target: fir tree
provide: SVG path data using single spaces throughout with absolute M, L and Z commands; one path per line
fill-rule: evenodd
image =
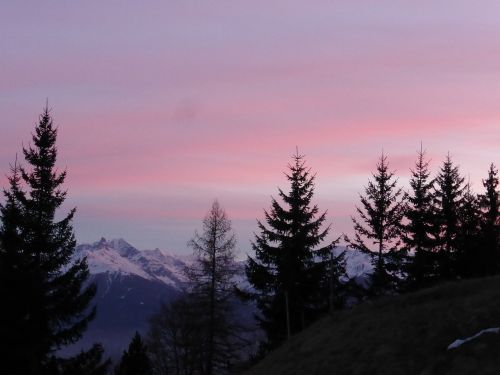
M 434 245 L 433 230 L 433 222 L 434 218 L 433 205 L 433 189 L 434 181 L 430 179 L 430 173 L 428 169 L 429 162 L 425 160 L 425 154 L 421 146 L 415 166 L 415 169 L 411 170 L 412 176 L 409 183 L 412 190 L 408 197 L 408 202 L 405 212 L 406 223 L 404 226 L 404 232 L 403 239 L 407 251 L 414 253 L 408 263 L 408 284 L 411 289 L 417 289 L 428 284 L 434 273 L 434 263 L 432 250 Z
M 248 257 L 246 272 L 248 279 L 255 291 L 252 296 L 256 301 L 261 313 L 257 318 L 267 335 L 267 342 L 264 349 L 268 349 L 276 346 L 291 334 L 298 332 L 317 318 L 319 314 L 326 311 L 328 307 L 328 275 L 329 256 L 332 245 L 319 247 L 329 232 L 330 226 L 322 229 L 326 216 L 326 212 L 320 214 L 317 205 L 312 205 L 315 177 L 305 165 L 304 157 L 297 153 L 293 158 L 293 163 L 288 166 L 290 171 L 286 176 L 291 185 L 289 194 L 278 188 L 279 195 L 283 202 L 279 204 L 273 197 L 270 212 L 264 211 L 266 224 L 258 221 L 260 233 L 256 235 L 252 245 L 256 257 Z
M 20 173 L 17 163 L 11 169 L 11 174 L 9 178 L 10 190 L 4 190 L 6 201 L 0 208 L 1 219 L 0 234 L 0 297 L 4 307 L 0 309 L 0 351 L 0 361 L 3 369 L 15 369 L 21 373 L 29 373 L 29 367 L 25 355 L 25 344 L 30 338 L 24 319 L 29 313 L 29 302 L 26 298 L 30 290 L 27 275 L 30 265 L 29 258 L 23 255 L 23 239 L 21 233 L 23 218 L 20 205 L 16 197 L 20 192 Z
M 480 212 L 480 246 L 483 252 L 479 266 L 479 271 L 482 275 L 489 274 L 493 274 L 499 272 L 500 252 L 500 203 L 498 187 L 499 182 L 498 177 L 498 171 L 492 162 L 488 172 L 488 178 L 482 182 L 485 189 L 484 194 L 478 196 Z
M 123 354 L 120 362 L 115 371 L 115 375 L 152 375 L 152 370 L 151 363 L 147 353 L 147 348 L 138 332 L 136 332 L 127 350 Z
M 19 335 L 23 348 L 21 353 L 14 353 L 22 359 L 19 365 L 24 366 L 23 374 L 40 374 L 51 360 L 53 353 L 62 347 L 75 342 L 80 338 L 88 323 L 95 316 L 95 309 L 88 310 L 88 306 L 95 293 L 96 289 L 94 285 L 83 287 L 88 275 L 86 259 L 74 260 L 72 258 L 76 244 L 71 223 L 75 212 L 74 208 L 60 220 L 56 220 L 56 212 L 65 199 L 67 193 L 60 188 L 66 178 L 66 172 L 59 173 L 55 166 L 57 155 L 56 142 L 57 130 L 54 126 L 47 107 L 41 117 L 33 135 L 33 146 L 23 149 L 24 156 L 30 168 L 21 168 L 12 175 L 10 191 L 6 193 L 7 201 L 2 210 L 2 231 L 0 235 L 2 243 L 1 264 L 8 256 L 16 262 L 14 266 L 24 279 L 21 284 L 22 297 L 18 301 L 22 319 Z M 24 184 L 28 191 L 21 190 L 20 183 Z
M 449 279 L 456 276 L 456 253 L 458 249 L 458 244 L 457 239 L 459 223 L 459 213 L 463 195 L 464 187 L 463 185 L 464 179 L 459 172 L 458 166 L 454 166 L 449 154 L 448 154 L 441 168 L 436 180 L 434 196 L 435 218 L 436 249 L 438 260 L 438 269 L 439 277 L 445 279 Z
M 344 308 L 348 297 L 356 298 L 355 297 L 360 288 L 354 279 L 348 279 L 346 272 L 346 251 L 344 250 L 335 255 L 335 251 L 337 240 L 332 245 L 332 249 L 330 253 L 330 257 L 327 269 L 327 277 L 324 283 L 322 283 L 322 288 L 327 289 L 323 286 L 327 285 L 329 296 L 329 312 L 332 313 L 336 310 Z
M 459 211 L 457 241 L 457 252 L 456 257 L 457 261 L 456 270 L 458 276 L 463 277 L 481 276 L 480 263 L 483 257 L 482 250 L 479 246 L 479 218 L 480 220 L 478 201 L 472 190 L 471 190 L 470 182 L 465 185 Z
M 345 238 L 349 245 L 372 256 L 374 268 L 374 272 L 372 276 L 372 292 L 378 293 L 395 288 L 399 282 L 399 278 L 403 268 L 404 256 L 401 246 L 401 227 L 405 209 L 405 195 L 402 189 L 397 187 L 397 180 L 389 169 L 387 157 L 382 153 L 377 166 L 377 172 L 369 182 L 365 190 L 365 195 L 359 195 L 363 208 L 355 207 L 360 219 L 352 218 L 354 225 L 355 236 L 353 240 L 346 236 Z M 374 249 L 367 243 L 368 239 L 375 247 Z
M 195 261 L 186 269 L 189 280 L 188 290 L 194 307 L 197 311 L 198 319 L 202 320 L 198 326 L 204 327 L 203 334 L 202 367 L 200 372 L 209 375 L 226 370 L 237 358 L 237 354 L 244 343 L 239 337 L 243 328 L 237 322 L 231 301 L 235 296 L 236 285 L 234 279 L 237 271 L 234 252 L 236 243 L 235 236 L 232 230 L 231 222 L 217 201 L 214 201 L 209 212 L 203 221 L 203 230 L 201 234 L 196 231 L 193 238 L 188 244 L 194 251 Z

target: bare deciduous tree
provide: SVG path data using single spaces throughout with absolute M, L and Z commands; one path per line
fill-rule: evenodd
M 194 251 L 194 262 L 186 267 L 187 282 L 186 295 L 170 305 L 164 307 L 151 321 L 149 343 L 154 360 L 157 373 L 164 374 L 200 374 L 207 375 L 223 373 L 236 362 L 242 349 L 246 344 L 244 337 L 244 327 L 239 324 L 234 311 L 235 301 L 235 277 L 237 270 L 234 253 L 236 242 L 230 221 L 218 202 L 214 201 L 209 212 L 203 221 L 202 233 L 196 232 L 188 244 Z

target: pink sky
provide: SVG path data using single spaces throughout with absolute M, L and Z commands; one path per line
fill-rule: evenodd
M 0 168 L 4 175 L 23 143 L 27 144 L 37 118 L 48 96 L 56 124 L 60 125 L 59 166 L 68 168 L 69 205 L 78 206 L 75 228 L 79 242 L 93 241 L 101 237 L 123 237 L 141 249 L 157 247 L 186 252 L 186 244 L 214 198 L 218 198 L 232 218 L 242 254 L 250 249 L 249 240 L 278 186 L 286 188 L 283 172 L 297 144 L 317 176 L 316 203 L 329 212 L 328 220 L 333 223 L 332 237 L 351 231 L 350 216 L 383 147 L 404 186 L 421 140 L 432 159 L 431 167 L 435 172 L 448 151 L 478 192 L 490 162 L 499 163 L 500 137 L 500 3 L 496 1 L 346 1 L 164 2 L 55 2 L 13 2 L 0 4 Z

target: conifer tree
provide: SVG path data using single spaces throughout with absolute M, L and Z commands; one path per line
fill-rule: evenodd
M 264 211 L 266 224 L 258 221 L 260 233 L 256 235 L 252 246 L 256 257 L 249 256 L 246 268 L 247 277 L 255 291 L 252 295 L 262 313 L 256 317 L 267 335 L 267 343 L 263 346 L 264 350 L 274 347 L 290 335 L 301 330 L 328 309 L 329 297 L 328 293 L 329 259 L 332 245 L 321 246 L 331 227 L 322 228 L 326 217 L 326 212 L 319 214 L 318 206 L 311 203 L 313 198 L 315 177 L 305 165 L 304 157 L 297 153 L 288 167 L 290 171 L 286 176 L 291 185 L 288 193 L 278 189 L 282 204 L 273 198 L 270 211 Z
M 369 182 L 365 190 L 365 195 L 359 195 L 363 208 L 355 207 L 360 219 L 352 218 L 354 225 L 355 236 L 353 240 L 346 236 L 345 238 L 349 245 L 372 256 L 374 268 L 372 279 L 372 291 L 377 294 L 398 286 L 403 268 L 404 256 L 401 245 L 401 237 L 402 221 L 405 210 L 405 201 L 406 197 L 402 189 L 397 187 L 397 180 L 389 169 L 386 155 L 382 154 L 377 164 L 377 172 Z M 370 240 L 373 247 L 366 242 Z
M 498 177 L 498 172 L 493 162 L 490 166 L 487 179 L 482 182 L 486 192 L 478 197 L 480 212 L 480 246 L 483 251 L 483 255 L 479 266 L 481 275 L 492 274 L 499 272 L 500 260 L 500 201 L 498 187 L 499 182 Z
M 25 356 L 25 342 L 30 339 L 24 319 L 29 312 L 29 302 L 26 298 L 30 290 L 26 274 L 29 270 L 30 263 L 28 258 L 23 256 L 22 246 L 23 240 L 21 233 L 23 218 L 20 205 L 16 197 L 20 192 L 20 174 L 17 161 L 11 169 L 11 174 L 8 178 L 10 187 L 8 190 L 4 190 L 5 202 L 0 208 L 1 219 L 0 234 L 0 296 L 3 306 L 0 310 L 0 360 L 3 369 L 15 369 L 22 373 L 29 373 L 29 368 Z
M 411 194 L 408 195 L 408 201 L 405 212 L 406 223 L 404 226 L 404 232 L 403 239 L 407 251 L 413 253 L 408 263 L 407 271 L 408 273 L 408 284 L 411 289 L 417 289 L 429 283 L 429 279 L 432 279 L 434 273 L 432 248 L 434 244 L 433 232 L 433 222 L 434 218 L 433 207 L 433 187 L 434 181 L 430 178 L 430 173 L 428 169 L 429 162 L 425 160 L 425 153 L 421 147 L 415 164 L 415 168 L 411 170 L 412 176 L 410 180 Z
M 328 289 L 329 299 L 329 310 L 331 314 L 336 310 L 344 308 L 349 297 L 354 298 L 362 289 L 353 278 L 348 278 L 346 271 L 346 266 L 347 262 L 346 257 L 346 250 L 344 250 L 335 255 L 335 249 L 339 239 L 332 243 L 332 248 L 330 252 L 330 258 L 328 263 L 325 281 L 321 284 L 323 289 Z
M 219 373 L 225 370 L 234 363 L 238 356 L 238 352 L 245 343 L 240 337 L 243 327 L 237 322 L 232 301 L 235 297 L 235 277 L 237 270 L 235 259 L 235 250 L 236 242 L 231 223 L 222 207 L 216 199 L 203 222 L 203 231 L 195 234 L 188 244 L 194 251 L 195 261 L 186 269 L 189 280 L 188 290 L 191 300 L 191 306 L 197 310 L 198 319 L 202 320 L 197 322 L 199 327 L 204 327 L 201 334 L 203 342 L 201 354 L 201 373 L 209 375 Z
M 465 185 L 459 210 L 458 223 L 456 265 L 457 271 L 457 275 L 463 278 L 475 276 L 481 276 L 480 264 L 483 257 L 484 250 L 479 247 L 479 229 L 480 219 L 478 201 L 472 190 L 471 190 L 470 182 Z
M 459 223 L 459 213 L 464 191 L 464 178 L 460 175 L 458 167 L 454 165 L 449 154 L 448 154 L 436 178 L 434 197 L 434 204 L 436 216 L 435 221 L 436 245 L 435 250 L 438 258 L 438 269 L 439 277 L 445 279 L 449 279 L 456 276 L 456 258 L 458 247 L 458 243 L 457 239 Z
M 147 353 L 147 348 L 138 332 L 137 331 L 129 345 L 128 350 L 124 351 L 120 362 L 115 371 L 115 375 L 152 375 L 152 368 L 150 360 Z
M 89 304 L 95 293 L 96 289 L 94 285 L 83 287 L 88 275 L 86 259 L 73 260 L 72 256 L 76 245 L 71 222 L 75 212 L 74 208 L 60 220 L 56 220 L 56 213 L 65 199 L 67 193 L 61 188 L 66 176 L 66 171 L 59 173 L 56 168 L 57 150 L 56 146 L 57 130 L 53 125 L 49 111 L 46 107 L 33 134 L 33 145 L 22 150 L 29 168 L 20 167 L 11 178 L 11 189 L 6 193 L 7 202 L 2 208 L 2 229 L 0 235 L 3 250 L 0 254 L 0 265 L 9 257 L 17 263 L 13 266 L 23 276 L 22 289 L 23 297 L 15 301 L 22 312 L 22 326 L 19 331 L 19 339 L 22 343 L 23 351 L 14 355 L 20 356 L 24 374 L 40 374 L 52 359 L 54 352 L 64 346 L 75 342 L 80 338 L 88 323 L 95 316 L 95 309 L 88 309 Z M 21 183 L 26 190 L 21 189 Z

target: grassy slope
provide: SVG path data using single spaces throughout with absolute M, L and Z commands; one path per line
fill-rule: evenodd
M 446 349 L 454 340 L 471 336 L 483 329 L 500 326 L 500 276 L 451 283 L 411 294 L 381 299 L 375 302 L 363 304 L 349 311 L 344 311 L 323 319 L 294 337 L 248 372 L 254 374 L 290 375 L 295 374 L 430 374 L 500 374 L 500 334 L 487 334 L 454 350 Z

